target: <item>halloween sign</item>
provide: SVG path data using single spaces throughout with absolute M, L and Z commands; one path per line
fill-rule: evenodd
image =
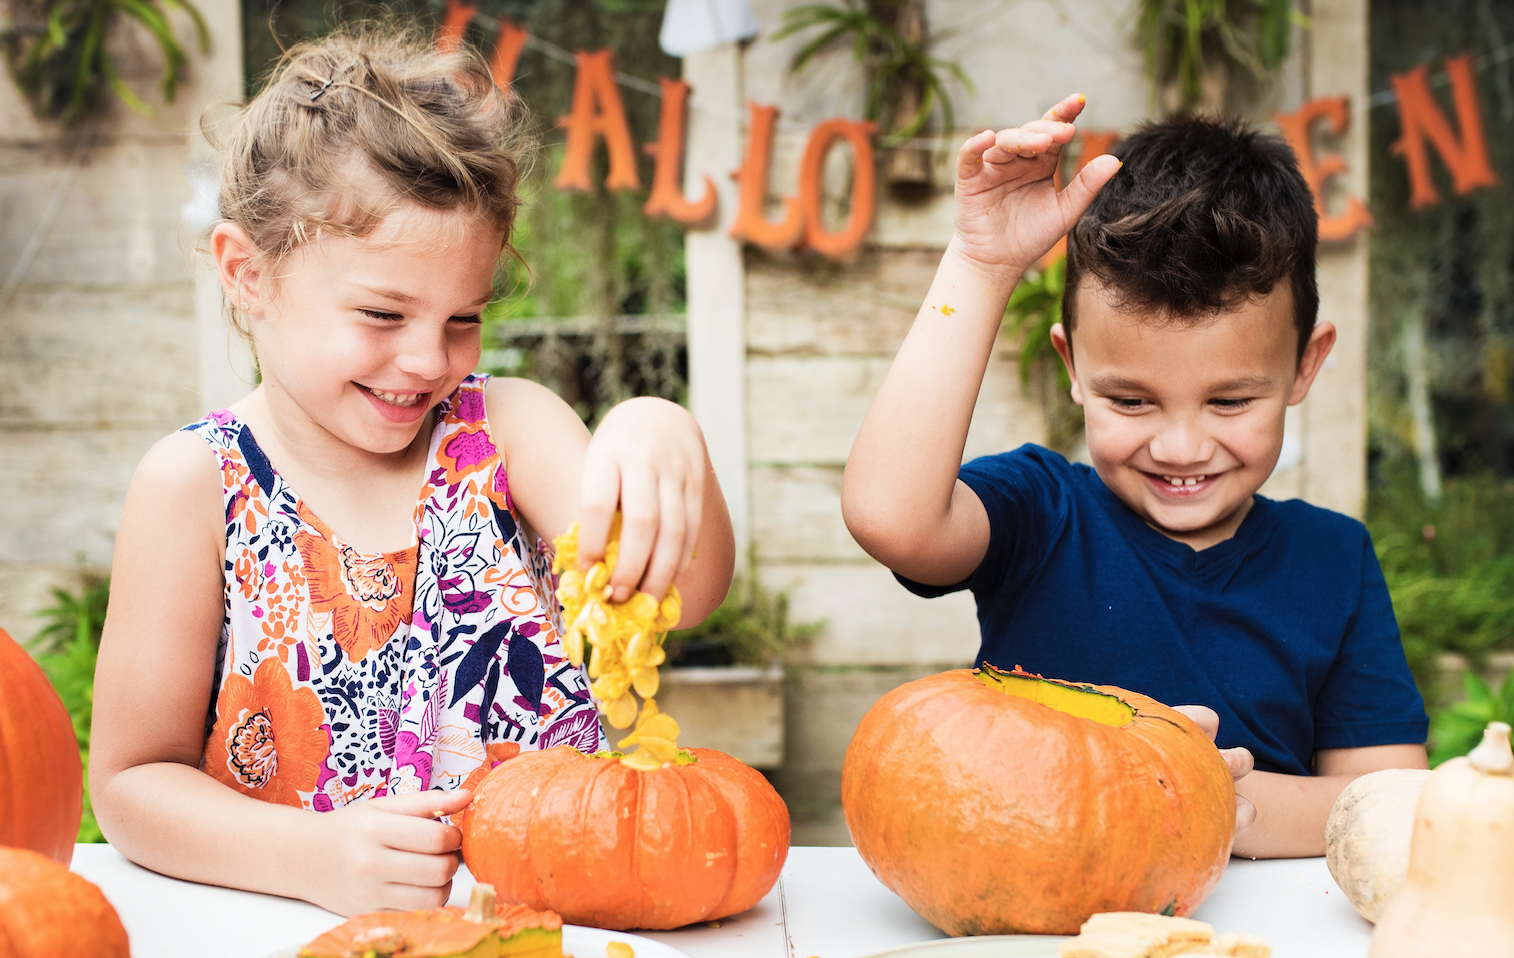
M 826 119 L 808 131 L 795 193 L 776 196 L 770 178 L 779 106 L 749 102 L 743 164 L 729 175 L 737 182 L 737 206 L 728 232 L 735 238 L 773 251 L 807 249 L 834 259 L 851 259 L 870 231 L 877 207 L 872 122 L 842 118 Z M 1410 208 L 1419 210 L 1443 201 L 1431 170 L 1437 160 L 1450 175 L 1452 190 L 1458 197 L 1498 184 L 1483 129 L 1472 54 L 1465 53 L 1443 61 L 1454 120 L 1432 93 L 1429 62 L 1390 77 L 1401 132 L 1389 151 L 1403 162 L 1410 186 Z M 632 136 L 618 88 L 623 82 L 651 92 L 649 83 L 616 75 L 610 49 L 573 52 L 576 74 L 570 112 L 557 121 L 566 134 L 563 161 L 554 181 L 558 189 L 593 191 L 592 157 L 602 142 L 608 162 L 603 187 L 612 190 L 641 190 Z M 1349 167 L 1344 156 L 1317 145 L 1316 136 L 1322 129 L 1339 138 L 1349 130 L 1352 104 L 1346 96 L 1321 96 L 1273 119 L 1292 148 L 1319 213 L 1319 240 L 1344 242 L 1374 223 L 1364 201 L 1331 185 Z M 711 228 L 717 219 L 718 195 L 711 173 L 700 171 L 697 199 L 683 194 L 687 114 L 694 92 L 685 81 L 659 78 L 661 110 L 656 141 L 641 147 L 655 162 L 645 215 L 669 218 L 691 229 Z M 826 222 L 824 188 L 826 159 L 837 148 L 851 153 L 851 185 L 845 220 L 836 226 Z M 529 33 L 518 25 L 500 21 L 491 64 L 492 78 L 508 91 L 522 51 L 533 42 Z M 447 0 L 436 42 L 439 51 L 455 51 L 478 10 L 473 5 Z M 1110 151 L 1120 135 L 1112 130 L 1083 130 L 1073 150 L 1072 176 L 1094 157 Z M 1063 254 L 1065 240 L 1049 253 L 1044 263 Z M 552 56 L 567 60 L 567 52 L 545 44 Z M 1065 185 L 1061 169 L 1055 185 Z

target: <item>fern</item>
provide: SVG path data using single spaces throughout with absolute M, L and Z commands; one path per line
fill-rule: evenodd
M 1514 674 L 1505 677 L 1501 687 L 1496 693 L 1481 678 L 1469 671 L 1465 678 L 1466 698 L 1436 712 L 1432 720 L 1430 764 L 1434 768 L 1449 759 L 1467 754 L 1479 743 L 1489 722 L 1497 721 L 1514 724 Z
M 37 635 L 38 644 L 52 647 L 54 651 L 39 656 L 38 660 L 66 707 L 72 720 L 86 776 L 84 792 L 84 810 L 77 841 L 83 843 L 104 841 L 92 810 L 87 781 L 93 689 L 100 638 L 103 629 L 110 583 L 106 580 L 85 588 L 78 597 L 60 588 L 53 588 L 54 603 L 38 614 L 48 622 Z

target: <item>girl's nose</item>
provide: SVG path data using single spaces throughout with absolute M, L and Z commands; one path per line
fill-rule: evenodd
M 449 343 L 445 324 L 437 329 L 428 328 L 427 324 L 415 323 L 403 338 L 397 364 L 406 373 L 429 380 L 443 379 L 450 367 Z

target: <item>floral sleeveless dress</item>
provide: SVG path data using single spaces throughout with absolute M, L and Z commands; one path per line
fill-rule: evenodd
M 220 458 L 226 519 L 225 606 L 202 769 L 244 795 L 320 811 L 387 794 L 471 787 L 494 765 L 524 749 L 569 745 L 591 753 L 605 745 L 582 671 L 566 660 L 560 641 L 560 608 L 553 593 L 550 552 L 525 531 L 510 499 L 507 477 L 489 432 L 484 403 L 485 376 L 470 377 L 436 409 L 426 477 L 414 513 L 417 544 L 399 552 L 361 553 L 339 540 L 276 473 L 247 426 L 223 409 L 185 428 L 198 433 Z

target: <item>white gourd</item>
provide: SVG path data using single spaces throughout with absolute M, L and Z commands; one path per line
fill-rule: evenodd
M 1351 782 L 1334 803 L 1326 827 L 1326 859 L 1330 872 L 1349 900 L 1366 919 L 1374 923 L 1405 881 L 1416 807 L 1431 772 L 1426 769 L 1386 769 L 1364 775 Z
M 1510 725 L 1495 721 L 1486 728 L 1482 743 L 1467 756 L 1447 761 L 1431 774 L 1417 807 L 1407 876 L 1404 885 L 1385 910 L 1373 934 L 1369 958 L 1509 958 L 1514 955 L 1514 755 L 1510 748 Z

